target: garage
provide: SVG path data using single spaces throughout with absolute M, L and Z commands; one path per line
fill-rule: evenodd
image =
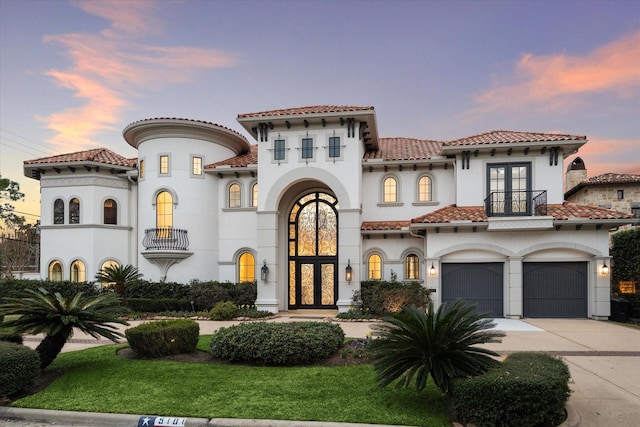
M 587 262 L 529 262 L 523 264 L 523 316 L 533 318 L 586 318 L 588 309 L 588 287 Z
M 503 263 L 442 263 L 442 302 L 449 304 L 457 300 L 462 300 L 468 303 L 477 305 L 477 311 L 489 313 L 490 317 L 503 318 Z

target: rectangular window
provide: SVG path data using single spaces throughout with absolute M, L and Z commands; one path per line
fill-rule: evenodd
M 140 160 L 139 165 L 139 177 L 140 179 L 144 178 L 145 169 L 144 166 L 144 160 Z
M 305 159 L 309 159 L 313 158 L 313 139 L 311 138 L 303 138 L 302 141 L 302 158 Z
M 490 216 L 495 215 L 531 215 L 531 184 L 530 163 L 507 163 L 501 164 L 488 165 L 488 183 L 487 212 Z
M 340 145 L 340 137 L 330 137 L 329 140 L 329 157 L 332 158 L 336 158 L 341 156 L 340 151 L 341 146 Z
M 193 157 L 192 160 L 192 174 L 195 175 L 202 175 L 203 171 L 202 166 L 202 157 Z
M 167 155 L 161 155 L 160 158 L 160 174 L 168 174 L 169 172 L 169 156 Z
M 281 139 L 279 139 L 274 141 L 273 154 L 274 152 L 274 160 L 278 161 L 279 160 L 284 160 L 285 158 L 285 140 Z

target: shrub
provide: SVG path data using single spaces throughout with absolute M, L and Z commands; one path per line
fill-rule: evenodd
M 189 300 L 184 299 L 164 298 L 155 299 L 149 298 L 131 298 L 127 300 L 127 307 L 133 311 L 150 313 L 171 312 L 178 312 L 191 311 L 192 307 Z
M 631 313 L 629 313 L 630 316 L 636 318 L 640 317 L 640 293 L 631 294 L 629 293 L 623 293 L 625 294 L 621 294 L 621 297 L 625 299 L 631 303 Z
M 306 322 L 276 323 L 256 322 L 254 323 L 245 323 L 218 330 L 213 336 L 211 344 L 211 353 L 215 358 L 254 365 L 298 365 L 311 364 L 328 358 L 334 354 L 341 348 L 344 338 L 344 332 L 339 325 L 323 322 Z
M 25 294 L 25 290 L 30 289 L 35 291 L 41 288 L 45 289 L 52 294 L 59 293 L 64 297 L 73 296 L 81 292 L 86 296 L 97 296 L 100 292 L 97 286 L 90 282 L 51 281 L 19 279 L 4 279 L 0 281 L 0 304 L 3 303 L 5 298 L 20 298 Z
M 570 376 L 568 366 L 561 360 L 548 355 L 532 353 L 514 353 L 507 358 L 499 369 L 491 370 L 487 374 L 467 379 L 457 379 L 452 382 L 450 393 L 451 407 L 459 421 L 485 426 L 508 427 L 512 426 L 526 427 L 559 425 L 564 416 L 564 408 L 570 393 L 568 383 Z
M 272 312 L 264 310 L 258 310 L 256 306 L 252 304 L 248 305 L 242 305 L 238 307 L 237 317 L 259 318 L 263 318 L 270 317 L 274 315 Z
M 19 391 L 25 390 L 32 385 L 35 378 L 39 375 L 40 369 L 40 361 L 37 352 L 27 347 L 18 344 L 0 341 L 0 397 L 5 396 L 10 396 Z
M 138 280 L 128 284 L 127 283 L 126 292 L 127 299 L 175 299 L 190 300 L 189 295 L 189 285 L 172 282 L 153 282 Z
M 213 307 L 209 313 L 209 319 L 219 321 L 227 320 L 231 320 L 237 316 L 238 308 L 233 302 L 229 301 L 219 302 Z
M 388 317 L 380 327 L 380 337 L 372 342 L 372 355 L 379 385 L 383 387 L 399 379 L 401 385 L 408 387 L 414 379 L 417 390 L 424 390 L 429 376 L 433 378 L 435 385 L 447 394 L 452 378 L 478 375 L 499 364 L 492 356 L 499 356 L 495 352 L 475 345 L 498 341 L 505 333 L 490 330 L 495 324 L 483 314 L 476 312 L 474 306 L 470 306 L 461 301 L 457 301 L 450 306 L 443 304 L 435 311 L 431 303 L 427 312 L 414 306 L 403 307 L 401 312 Z
M 18 333 L 15 332 L 10 329 L 6 328 L 3 328 L 0 324 L 0 341 L 10 342 L 18 344 L 22 344 L 23 342 L 23 338 L 22 334 Z
M 379 316 L 400 311 L 401 307 L 413 305 L 417 307 L 426 308 L 430 302 L 429 291 L 423 286 L 417 282 L 404 283 L 395 281 L 366 281 L 361 283 L 361 290 L 354 293 L 352 301 L 352 305 L 355 309 L 366 315 Z
M 237 306 L 241 306 L 246 305 L 250 306 L 254 305 L 257 298 L 257 282 L 241 282 L 236 285 L 233 289 L 232 295 L 233 299 L 232 300 Z
M 140 357 L 149 358 L 153 358 L 176 354 L 188 353 L 193 352 L 196 348 L 199 336 L 199 324 L 193 320 L 183 319 L 148 322 L 126 330 L 125 335 L 130 346 Z

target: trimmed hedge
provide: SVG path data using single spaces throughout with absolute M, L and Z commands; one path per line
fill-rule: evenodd
M 24 296 L 24 290 L 29 289 L 36 290 L 41 287 L 45 289 L 53 294 L 59 292 L 63 296 L 72 296 L 80 292 L 87 296 L 94 296 L 99 294 L 100 290 L 94 283 L 88 282 L 81 282 L 81 283 L 66 281 L 56 281 L 16 279 L 4 279 L 0 281 L 0 304 L 3 303 L 3 298 L 9 297 L 14 298 L 19 298 Z
M 5 396 L 10 396 L 31 386 L 40 372 L 40 360 L 36 351 L 22 345 L 18 344 L 0 341 L 0 397 Z
M 475 424 L 484 427 L 515 427 L 556 426 L 564 419 L 564 408 L 570 394 L 568 383 L 570 378 L 569 369 L 563 361 L 550 355 L 535 353 L 514 353 L 506 358 L 501 368 L 476 377 L 454 380 L 450 389 L 450 404 L 458 421 Z
M 353 308 L 363 314 L 377 316 L 381 316 L 391 313 L 398 312 L 402 306 L 408 306 L 413 305 L 420 308 L 427 307 L 430 301 L 429 290 L 418 282 L 414 282 L 406 283 L 394 281 L 363 281 L 361 284 L 361 290 L 354 293 L 352 301 Z
M 127 300 L 127 307 L 132 311 L 149 313 L 176 312 L 188 312 L 192 310 L 190 300 L 167 298 L 154 299 L 148 298 L 131 298 Z
M 342 346 L 344 339 L 344 332 L 339 325 L 323 322 L 304 322 L 276 323 L 256 322 L 242 324 L 220 329 L 214 334 L 211 344 L 211 352 L 214 358 L 260 366 L 269 365 L 274 366 L 311 364 L 328 358 L 335 354 Z
M 238 308 L 233 302 L 229 301 L 219 302 L 213 307 L 209 313 L 209 318 L 212 320 L 219 321 L 230 320 L 236 317 L 238 312 Z
M 144 323 L 136 327 L 128 329 L 124 332 L 130 347 L 141 357 L 148 358 L 155 358 L 170 355 L 188 353 L 195 351 L 199 336 L 199 327 L 198 323 L 192 320 L 184 319 L 178 319 L 174 320 L 166 320 Z

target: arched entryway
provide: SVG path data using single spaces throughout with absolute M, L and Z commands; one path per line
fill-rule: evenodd
M 289 309 L 335 308 L 337 298 L 338 228 L 337 199 L 331 195 L 320 191 L 314 191 L 299 198 L 290 211 L 288 219 L 288 266 L 289 288 Z

